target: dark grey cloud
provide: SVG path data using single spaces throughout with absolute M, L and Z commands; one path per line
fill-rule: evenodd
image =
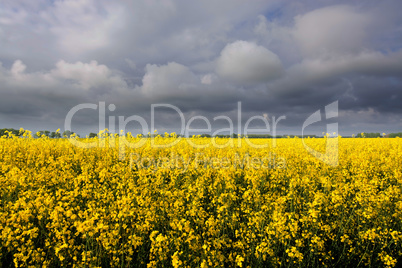
M 214 129 L 226 126 L 224 120 L 213 121 L 214 116 L 229 116 L 236 125 L 238 101 L 242 106 L 242 123 L 252 116 L 262 116 L 270 119 L 286 116 L 280 123 L 279 133 L 300 133 L 303 122 L 310 114 L 332 102 L 339 101 L 339 127 L 342 134 L 351 134 L 358 131 L 401 131 L 402 97 L 402 21 L 398 12 L 402 7 L 402 3 L 395 1 L 367 1 L 361 2 L 339 1 L 299 1 L 291 3 L 280 1 L 260 2 L 250 5 L 242 1 L 205 1 L 194 3 L 186 1 L 113 1 L 78 0 L 42 1 L 2 1 L 0 7 L 0 127 L 25 127 L 33 130 L 48 129 L 54 130 L 63 126 L 65 117 L 71 108 L 81 103 L 114 104 L 117 109 L 107 112 L 107 116 L 121 116 L 140 115 L 150 123 L 151 104 L 162 103 L 171 104 L 180 109 L 187 120 L 195 116 L 206 116 L 213 124 Z M 92 131 L 98 131 L 98 111 L 86 110 L 76 114 L 73 121 L 74 130 L 83 134 Z M 178 114 L 171 109 L 160 109 L 157 118 L 157 128 L 173 131 L 180 125 Z M 325 121 L 308 129 L 319 135 L 325 128 Z M 138 129 L 138 123 L 129 123 L 130 129 Z M 255 121 L 255 126 L 262 126 L 262 122 Z M 193 126 L 203 126 L 201 120 Z

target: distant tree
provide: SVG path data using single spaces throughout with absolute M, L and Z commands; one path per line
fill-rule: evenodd
M 39 131 L 33 136 L 37 138 L 39 137 L 42 137 L 43 135 L 47 137 L 51 137 L 51 132 L 47 130 L 41 130 L 43 131 Z
M 62 136 L 66 138 L 68 138 L 75 133 L 69 130 L 66 130 L 64 131 Z
M 20 131 L 12 128 L 2 128 L 4 129 L 0 129 L 0 137 L 3 136 L 8 136 L 9 134 L 10 133 L 16 136 L 20 136 L 24 133 L 20 133 Z
M 213 137 L 224 138 L 229 138 L 232 136 L 230 135 L 225 135 L 219 134 L 221 135 L 216 135 Z
M 363 133 L 359 133 L 355 136 L 358 138 L 374 138 L 381 137 L 381 134 L 379 133 L 371 133 L 361 132 Z
M 22 127 L 18 132 L 18 136 L 24 136 L 22 135 L 26 132 L 25 131 Z
M 61 138 L 61 134 L 58 132 L 51 132 L 50 137 L 53 138 Z
M 387 135 L 388 137 L 393 138 L 398 137 L 402 137 L 402 132 L 397 132 L 399 133 L 391 133 Z
M 92 133 L 89 134 L 89 138 L 93 138 L 97 137 L 97 134 L 95 133 L 90 132 Z
M 34 136 L 35 138 L 39 138 L 43 136 L 41 135 L 44 135 L 44 131 L 39 131 L 35 133 Z
M 268 134 L 248 134 L 247 137 L 250 138 L 256 138 L 260 139 L 265 138 L 273 138 L 273 136 Z

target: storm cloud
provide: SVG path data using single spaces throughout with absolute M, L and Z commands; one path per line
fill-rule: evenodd
M 76 0 L 54 1 L 41 0 L 37 1 L 3 1 L 0 5 L 0 128 L 27 128 L 35 131 L 45 129 L 53 131 L 62 127 L 68 111 L 76 105 L 84 103 L 115 105 L 116 109 L 106 110 L 108 116 L 125 116 L 138 115 L 150 122 L 152 104 L 171 104 L 181 110 L 186 120 L 196 116 L 204 116 L 214 123 L 212 128 L 227 127 L 225 120 L 213 120 L 217 116 L 228 116 L 237 124 L 239 102 L 241 106 L 242 125 L 251 116 L 262 116 L 270 120 L 286 116 L 278 125 L 279 134 L 300 134 L 302 125 L 309 115 L 335 101 L 339 102 L 339 132 L 343 135 L 366 131 L 385 132 L 402 132 L 402 20 L 398 12 L 402 7 L 399 1 L 367 1 L 361 2 L 339 1 L 298 1 L 293 3 L 282 1 L 256 1 L 251 5 L 243 1 L 203 1 L 194 3 L 186 1 L 136 1 Z M 98 131 L 98 111 L 88 110 L 77 113 L 73 120 L 73 130 L 83 135 Z M 157 112 L 156 127 L 162 131 L 176 131 L 180 126 L 180 118 L 175 110 L 164 108 Z M 324 122 L 308 129 L 311 133 L 320 134 L 326 129 Z M 141 132 L 136 124 L 130 123 L 126 131 Z M 206 127 L 199 119 L 193 126 Z

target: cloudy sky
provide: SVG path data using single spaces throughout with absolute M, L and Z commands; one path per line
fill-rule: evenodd
M 274 117 L 287 116 L 277 124 L 276 131 L 280 134 L 300 134 L 304 121 L 319 108 L 323 113 L 326 105 L 338 100 L 339 114 L 328 123 L 338 122 L 341 136 L 359 132 L 402 132 L 402 16 L 402 1 L 247 1 L 240 0 L 200 1 L 149 0 L 145 1 L 73 0 L 44 0 L 30 1 L 0 0 L 0 128 L 23 128 L 35 131 L 64 129 L 66 115 L 76 104 L 106 104 L 107 127 L 109 115 L 116 121 L 115 128 L 119 128 L 118 117 L 141 116 L 151 128 L 151 104 L 169 104 L 182 111 L 186 124 L 193 118 L 192 128 L 206 128 L 206 123 L 195 116 L 205 116 L 211 123 L 212 130 L 231 127 L 223 115 L 231 118 L 236 129 L 254 115 L 268 119 L 272 129 Z M 72 118 L 72 130 L 82 135 L 98 131 L 99 111 L 87 108 L 78 111 Z M 167 107 L 154 109 L 155 127 L 160 132 L 180 130 L 180 118 L 176 110 Z M 322 134 L 327 122 L 323 121 L 305 128 L 307 133 Z M 138 121 L 126 124 L 126 131 L 141 132 Z M 262 126 L 262 120 L 256 120 L 249 125 L 257 128 Z M 241 122 L 237 119 L 241 102 Z

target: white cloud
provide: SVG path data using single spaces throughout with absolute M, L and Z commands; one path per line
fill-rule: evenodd
M 292 41 L 291 40 L 290 28 L 285 26 L 280 25 L 278 22 L 274 21 L 268 21 L 266 17 L 262 15 L 258 15 L 257 20 L 258 18 L 258 23 L 254 26 L 253 31 L 257 36 L 261 37 L 264 42 L 268 45 L 276 41 L 288 42 Z
M 49 8 L 41 13 L 42 19 L 51 24 L 50 32 L 56 36 L 60 47 L 63 52 L 80 55 L 89 51 L 104 48 L 110 45 L 113 40 L 111 35 L 117 30 L 123 26 L 122 18 L 123 18 L 124 9 L 119 5 L 112 6 L 105 3 L 92 0 L 71 0 L 69 1 L 57 1 Z
M 371 20 L 369 16 L 365 14 L 356 12 L 353 8 L 345 5 L 339 6 L 331 6 L 318 9 L 312 11 L 295 17 L 295 27 L 293 33 L 295 39 L 299 44 L 303 53 L 307 56 L 333 55 L 349 53 L 354 53 L 362 51 L 364 47 Z
M 216 78 L 214 74 L 208 74 L 204 75 L 201 79 L 201 83 L 207 85 L 211 85 Z
M 13 64 L 11 68 L 11 73 L 15 76 L 17 76 L 25 72 L 27 66 L 20 60 L 16 60 Z
M 189 90 L 193 89 L 196 85 L 198 79 L 186 66 L 179 64 L 175 62 L 170 62 L 166 65 L 162 65 L 146 64 L 146 72 L 143 78 L 142 92 L 147 95 L 155 96 L 156 95 L 162 95 L 178 93 L 184 93 Z
M 256 24 L 253 30 L 255 34 L 256 33 L 257 34 L 265 37 L 266 36 L 269 34 L 269 28 L 268 30 L 269 24 L 265 16 L 261 15 L 258 15 L 258 24 Z
M 233 40 L 230 36 L 231 32 L 236 31 L 236 26 L 254 17 L 256 13 L 264 11 L 269 8 L 272 4 L 263 1 L 250 5 L 241 0 L 203 1 L 199 3 L 190 3 L 186 1 L 157 0 L 149 1 L 130 1 L 84 0 L 53 1 L 39 0 L 24 3 L 19 1 L 6 1 L 0 12 L 0 58 L 4 61 L 13 61 L 18 58 L 22 59 L 33 69 L 49 68 L 59 59 L 70 61 L 88 61 L 92 59 L 113 64 L 126 58 L 133 60 L 138 68 L 142 69 L 148 63 L 165 63 L 173 60 L 191 66 L 202 61 L 212 60 L 225 44 Z
M 55 77 L 67 80 L 71 80 L 80 85 L 81 88 L 87 90 L 91 88 L 108 87 L 113 90 L 127 86 L 125 81 L 119 76 L 115 74 L 105 65 L 98 64 L 97 61 L 92 61 L 89 63 L 78 62 L 74 63 L 68 63 L 62 60 L 56 64 L 56 69 L 51 70 L 51 74 Z
M 23 91 L 34 89 L 38 89 L 53 92 L 63 89 L 69 88 L 70 93 L 82 91 L 87 91 L 90 89 L 99 90 L 97 89 L 107 90 L 114 92 L 119 92 L 126 91 L 128 86 L 122 77 L 110 69 L 105 65 L 98 64 L 95 60 L 88 63 L 79 62 L 73 63 L 69 63 L 62 60 L 58 62 L 54 68 L 48 71 L 34 72 L 27 72 L 25 71 L 27 67 L 21 60 L 16 60 L 8 71 L 6 68 L 0 68 L 0 75 L 3 85 L 14 86 Z
M 216 72 L 222 77 L 231 81 L 242 83 L 253 83 L 251 84 L 266 82 L 277 78 L 281 76 L 283 72 L 282 64 L 278 56 L 269 50 L 252 42 L 242 41 L 236 41 L 226 46 L 222 51 L 217 61 Z
M 337 76 L 349 73 L 357 73 L 376 76 L 387 75 L 397 75 L 398 72 L 402 71 L 402 50 L 397 52 L 389 54 L 385 54 L 378 52 L 365 52 L 352 56 L 346 56 L 324 59 L 305 59 L 300 64 L 296 64 L 289 69 L 289 73 L 296 75 L 300 78 L 304 78 L 310 80 L 319 80 Z

